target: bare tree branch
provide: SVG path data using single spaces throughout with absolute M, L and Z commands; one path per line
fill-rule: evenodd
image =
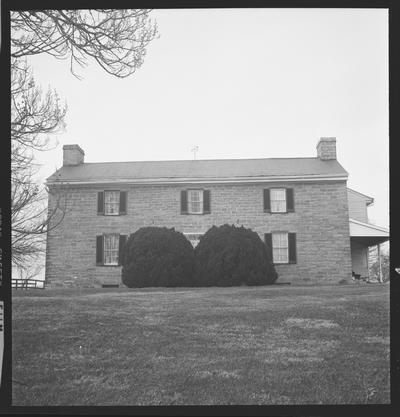
M 38 185 L 34 179 L 39 167 L 34 162 L 34 152 L 51 149 L 50 136 L 64 130 L 67 105 L 61 105 L 56 91 L 50 89 L 46 92 L 36 85 L 32 72 L 27 63 L 27 57 L 45 53 L 53 56 L 57 59 L 68 59 L 71 73 L 76 77 L 80 78 L 75 71 L 75 65 L 86 66 L 89 59 L 93 59 L 108 73 L 120 78 L 127 77 L 142 65 L 148 44 L 158 36 L 157 26 L 149 17 L 150 10 L 119 10 L 95 9 L 91 10 L 47 10 L 11 11 L 11 181 L 12 261 L 15 266 L 23 269 L 44 252 L 46 234 L 61 223 L 68 208 L 68 191 L 62 184 L 50 190 Z M 52 206 L 47 208 L 47 194 L 52 194 Z
M 148 44 L 158 36 L 157 25 L 149 17 L 150 9 L 120 9 L 116 10 L 98 9 L 94 10 L 54 10 L 32 11 L 11 11 L 11 28 L 13 35 L 11 39 L 11 57 L 18 58 L 45 53 L 49 54 L 59 59 L 69 59 L 71 72 L 75 75 L 74 62 L 82 67 L 86 66 L 88 57 L 92 58 L 108 73 L 121 78 L 126 77 L 135 72 L 143 63 Z
M 31 261 L 43 252 L 46 229 L 51 219 L 47 218 L 46 200 L 47 200 L 46 190 L 38 185 L 34 179 L 38 166 L 34 162 L 34 151 L 42 151 L 52 148 L 49 144 L 49 135 L 63 130 L 66 106 L 61 106 L 56 92 L 49 90 L 44 95 L 42 91 L 36 84 L 25 59 L 15 59 L 11 60 L 11 218 L 12 240 L 12 261 L 15 266 L 24 267 L 27 262 Z

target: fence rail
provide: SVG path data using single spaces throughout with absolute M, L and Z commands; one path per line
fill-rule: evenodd
M 45 288 L 45 284 L 43 280 L 38 280 L 30 279 L 24 280 L 26 279 L 12 279 L 12 288 L 17 289 L 43 289 Z

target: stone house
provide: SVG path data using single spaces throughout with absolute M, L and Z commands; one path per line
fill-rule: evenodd
M 281 282 L 304 283 L 329 283 L 351 278 L 352 271 L 362 275 L 368 274 L 366 255 L 369 246 L 388 240 L 388 230 L 368 224 L 367 206 L 372 204 L 372 198 L 346 188 L 348 174 L 336 159 L 336 138 L 321 138 L 317 145 L 317 156 L 307 158 L 275 158 L 251 159 L 150 161 L 99 163 L 84 163 L 84 150 L 77 145 L 64 145 L 63 150 L 63 166 L 47 179 L 50 212 L 62 204 L 66 213 L 58 226 L 48 232 L 46 255 L 46 284 L 52 286 L 122 286 L 119 256 L 127 236 L 143 226 L 165 226 L 183 232 L 195 246 L 201 236 L 213 225 L 231 224 L 242 225 L 256 231 L 268 245 Z M 51 222 L 58 221 L 56 215 Z

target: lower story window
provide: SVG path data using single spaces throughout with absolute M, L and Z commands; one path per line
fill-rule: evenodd
M 186 238 L 189 240 L 193 247 L 196 247 L 200 240 L 200 237 L 204 234 L 202 233 L 185 233 Z
M 288 233 L 272 233 L 272 239 L 273 259 L 273 263 L 288 263 L 289 259 L 288 252 Z
M 127 240 L 127 235 L 115 233 L 105 233 L 107 234 L 97 235 L 96 238 L 96 265 L 100 266 L 103 265 L 121 265 L 123 261 L 125 245 Z
M 119 245 L 119 235 L 117 234 L 107 234 L 105 235 L 104 236 L 104 265 L 118 265 Z

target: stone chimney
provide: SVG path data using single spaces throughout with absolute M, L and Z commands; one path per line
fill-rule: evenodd
M 80 147 L 80 146 L 76 144 L 71 144 L 73 145 L 64 145 L 63 148 L 63 166 L 72 166 L 79 165 L 83 163 L 84 163 L 84 152 Z
M 321 137 L 317 145 L 317 156 L 322 160 L 329 160 L 336 159 L 336 138 L 334 137 Z

